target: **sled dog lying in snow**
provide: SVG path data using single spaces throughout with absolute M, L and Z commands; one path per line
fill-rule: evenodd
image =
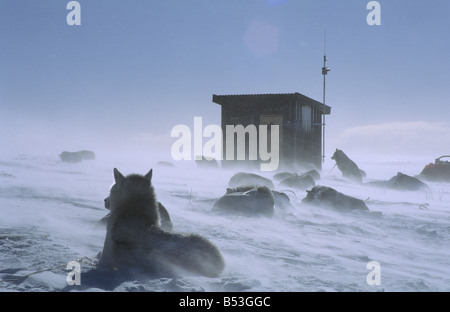
M 307 203 L 318 206 L 328 207 L 336 209 L 340 211 L 345 211 L 358 210 L 367 211 L 369 210 L 367 206 L 363 200 L 341 193 L 330 187 L 323 186 L 319 185 L 312 188 L 311 190 L 307 191 L 307 196 L 301 202 Z

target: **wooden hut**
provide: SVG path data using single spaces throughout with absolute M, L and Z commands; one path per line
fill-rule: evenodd
M 322 114 L 330 114 L 331 107 L 298 93 L 289 93 L 287 94 L 257 94 L 235 95 L 213 95 L 212 102 L 221 105 L 221 116 L 222 130 L 225 135 L 227 125 L 241 125 L 245 127 L 254 124 L 258 129 L 258 125 L 279 125 L 279 154 L 280 168 L 294 168 L 311 164 L 321 170 L 322 159 Z M 257 165 L 261 160 L 230 161 L 225 157 L 227 149 L 226 140 L 223 140 L 223 166 L 241 163 Z

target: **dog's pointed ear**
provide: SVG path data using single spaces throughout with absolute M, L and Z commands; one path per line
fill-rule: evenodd
M 113 170 L 115 182 L 118 183 L 122 182 L 125 178 L 115 167 Z
M 145 175 L 145 179 L 146 177 L 151 183 L 152 175 L 152 169 L 150 169 L 150 171 Z

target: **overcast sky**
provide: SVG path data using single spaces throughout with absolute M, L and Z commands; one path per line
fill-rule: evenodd
M 113 146 L 127 148 L 136 144 L 149 151 L 155 146 L 166 146 L 175 140 L 169 136 L 172 127 L 179 124 L 193 125 L 193 116 L 202 116 L 204 124 L 220 124 L 220 106 L 211 102 L 213 94 L 287 93 L 299 92 L 322 102 L 322 74 L 325 29 L 327 34 L 327 64 L 331 69 L 327 77 L 326 103 L 333 108 L 327 119 L 327 155 L 337 147 L 355 153 L 426 153 L 431 159 L 450 152 L 450 0 L 381 0 L 381 26 L 369 26 L 365 20 L 369 12 L 366 0 L 135 0 L 131 1 L 81 0 L 81 26 L 69 26 L 66 21 L 68 0 L 0 0 L 0 153 L 23 151 L 30 148 L 47 148 L 56 151 Z

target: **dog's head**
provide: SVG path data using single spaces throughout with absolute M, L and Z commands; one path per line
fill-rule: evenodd
M 154 196 L 153 188 L 151 183 L 152 175 L 152 169 L 144 176 L 137 174 L 131 174 L 126 177 L 115 168 L 113 169 L 115 183 L 111 187 L 110 194 L 104 201 L 106 208 L 111 210 L 127 201 L 134 200 L 134 201 Z

